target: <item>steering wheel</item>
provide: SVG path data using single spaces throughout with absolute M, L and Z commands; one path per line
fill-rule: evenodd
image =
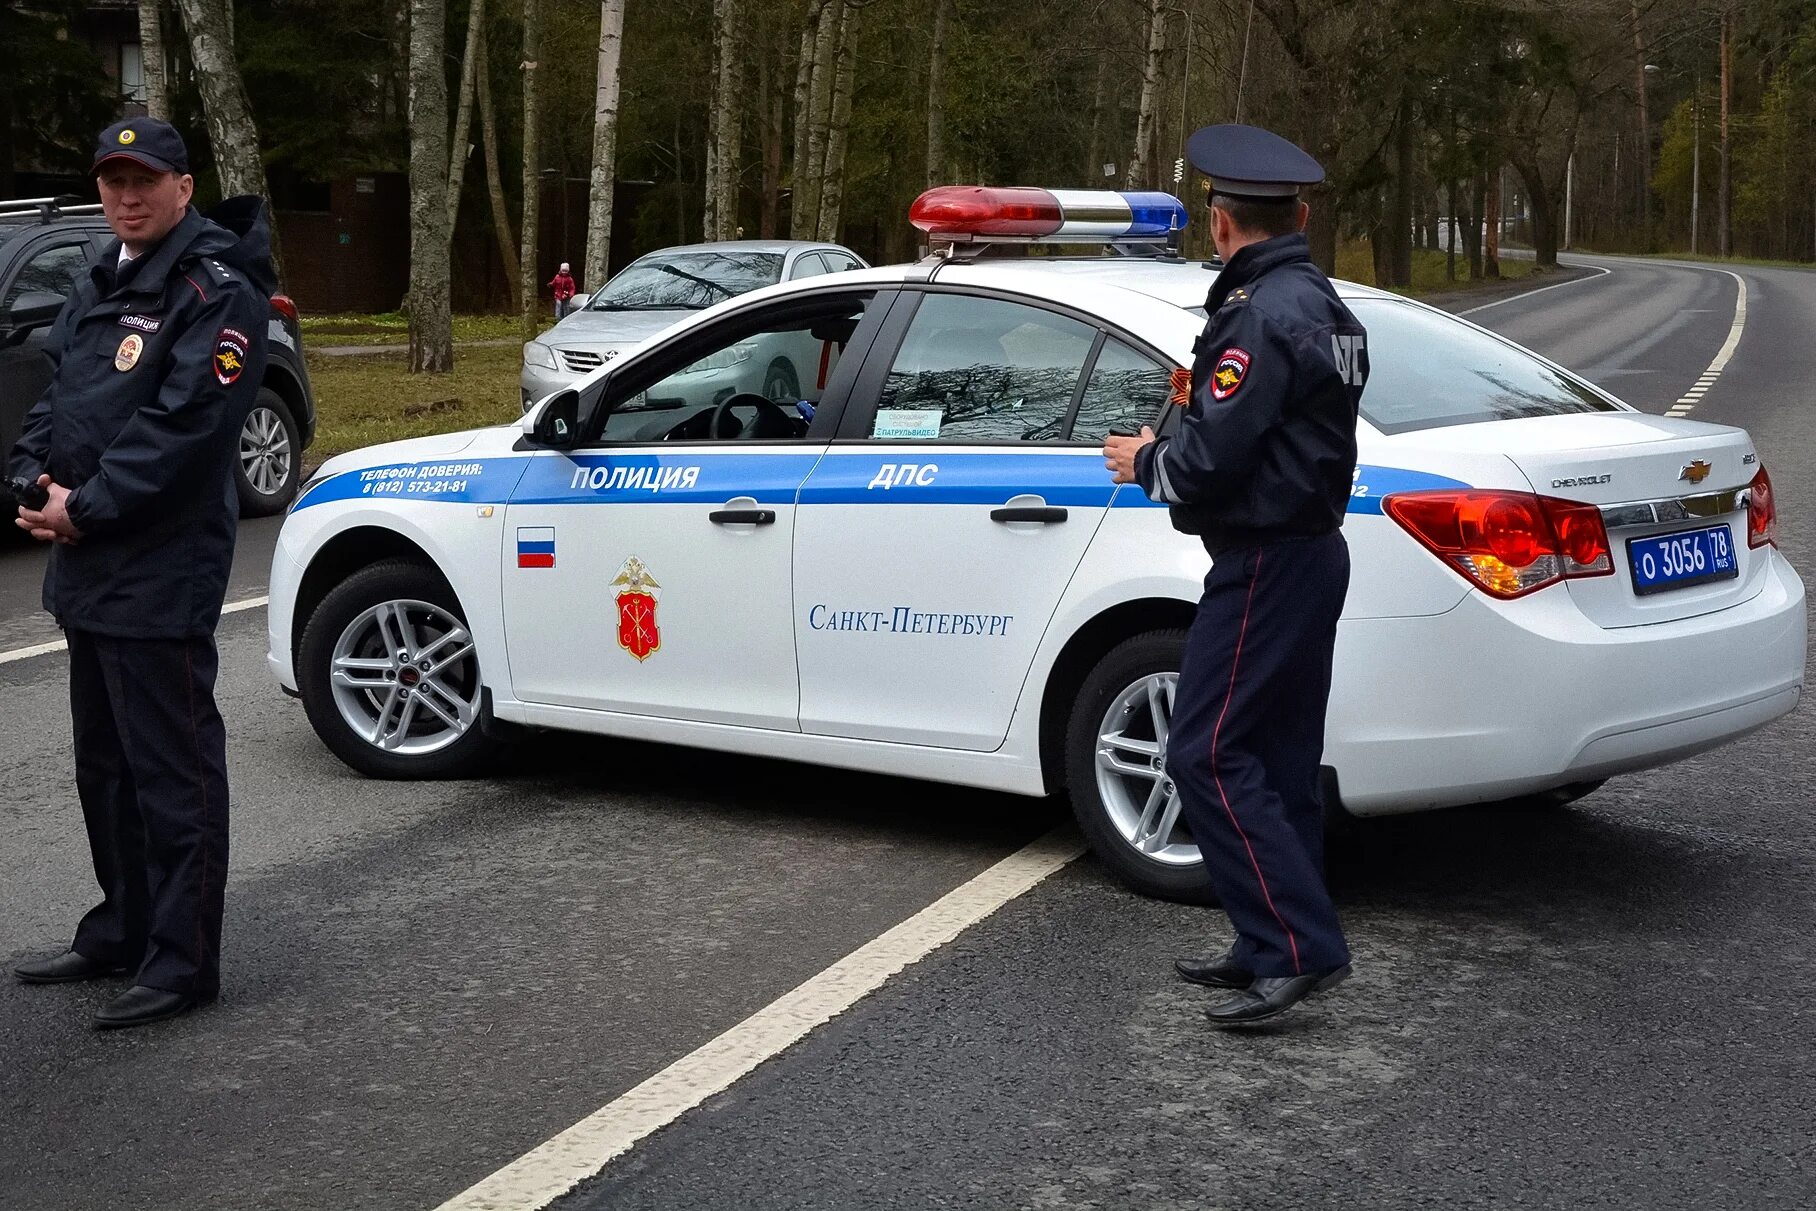
M 795 424 L 781 406 L 764 396 L 749 392 L 740 392 L 727 397 L 714 408 L 707 427 L 707 439 L 736 439 L 746 435 L 746 427 L 730 415 L 734 408 L 751 407 L 756 412 L 747 433 L 751 438 L 778 437 L 791 437 L 795 435 Z M 732 421 L 734 427 L 728 432 L 724 430 L 726 420 Z

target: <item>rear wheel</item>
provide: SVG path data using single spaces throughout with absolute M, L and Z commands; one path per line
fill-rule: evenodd
M 1195 904 L 1215 903 L 1196 844 L 1181 818 L 1179 792 L 1164 772 L 1175 693 L 1186 639 L 1184 630 L 1163 630 L 1133 636 L 1108 652 L 1087 676 L 1075 700 L 1067 732 L 1065 752 L 1069 793 L 1078 823 L 1101 862 L 1132 888 L 1146 895 Z
M 299 690 L 312 725 L 324 743 L 352 768 L 371 777 L 405 779 L 454 778 L 477 772 L 495 753 L 499 745 L 482 729 L 483 691 L 475 645 L 453 590 L 434 568 L 413 561 L 393 560 L 365 567 L 328 593 L 304 627 L 297 668 Z
M 272 389 L 262 386 L 241 430 L 236 465 L 236 478 L 242 517 L 269 517 L 286 509 L 297 492 L 301 468 L 301 434 L 286 402 Z

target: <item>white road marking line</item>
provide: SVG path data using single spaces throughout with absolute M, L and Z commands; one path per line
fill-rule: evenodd
M 1055 830 L 988 869 L 548 1141 L 441 1205 L 438 1211 L 537 1211 L 594 1175 L 642 1139 L 722 1091 L 882 985 L 886 979 L 923 958 L 1080 856 L 1085 848 L 1070 826 Z
M 1528 299 L 1548 291 L 1596 280 L 1596 277 L 1584 277 L 1558 283 L 1535 290 L 1523 292 L 1508 297 L 1455 313 L 1460 316 L 1466 316 L 1510 302 Z M 1608 268 L 1597 266 L 1586 266 L 1596 270 L 1599 275 L 1605 276 L 1612 272 Z
M 11 663 L 66 650 L 67 640 L 58 640 L 6 651 L 0 653 L 0 666 Z M 259 608 L 269 604 L 268 595 L 225 604 L 222 611 L 223 615 Z
M 1732 271 L 1711 268 L 1707 271 L 1724 273 L 1736 282 L 1737 295 L 1732 323 L 1727 338 L 1708 367 L 1664 415 L 1680 417 L 1688 413 L 1718 380 L 1736 351 L 1744 329 L 1747 307 L 1747 291 L 1744 279 Z

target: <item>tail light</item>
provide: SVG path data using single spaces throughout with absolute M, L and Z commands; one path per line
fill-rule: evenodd
M 1483 490 L 1441 490 L 1390 495 L 1383 503 L 1387 513 L 1433 554 L 1484 591 L 1502 600 L 1523 596 L 1565 579 L 1609 575 L 1613 572 L 1611 551 L 1599 509 L 1593 505 L 1524 493 Z
M 270 297 L 270 304 L 272 309 L 294 322 L 298 320 L 298 311 L 294 302 L 289 296 L 281 294 L 275 294 Z
M 1776 544 L 1776 510 L 1775 497 L 1769 476 L 1763 465 L 1749 485 L 1747 501 L 1749 546 L 1753 548 Z

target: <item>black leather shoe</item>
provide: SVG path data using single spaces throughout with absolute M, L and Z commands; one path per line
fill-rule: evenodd
M 13 969 L 14 977 L 25 984 L 56 984 L 117 977 L 128 974 L 128 968 L 98 962 L 73 951 L 68 951 L 54 957 L 21 963 Z
M 97 1029 L 119 1029 L 145 1025 L 173 1018 L 196 1007 L 202 1001 L 194 995 L 135 985 L 115 998 L 95 1014 L 94 1024 Z
M 1335 969 L 1291 977 L 1274 977 L 1258 979 L 1235 997 L 1206 1011 L 1206 1017 L 1216 1026 L 1242 1026 L 1269 1020 L 1280 1015 L 1308 996 L 1333 988 L 1351 974 L 1351 966 L 1346 964 Z
M 1233 960 L 1229 952 L 1219 958 L 1208 960 L 1185 959 L 1176 961 L 1174 966 L 1177 973 L 1184 980 L 1195 984 L 1222 989 L 1245 989 L 1255 982 L 1253 973 Z

